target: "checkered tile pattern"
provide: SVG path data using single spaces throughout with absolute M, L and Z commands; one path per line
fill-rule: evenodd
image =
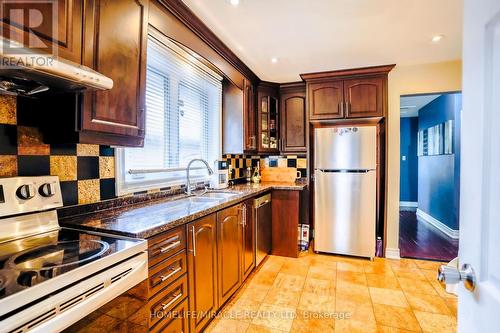
M 300 171 L 302 177 L 307 177 L 307 160 L 305 155 L 275 156 L 260 156 L 240 155 L 228 154 L 223 156 L 232 168 L 232 172 L 230 174 L 230 180 L 234 180 L 245 177 L 245 169 L 248 167 L 252 167 L 252 171 L 256 167 L 258 162 L 260 162 L 260 167 L 293 167 Z
M 16 98 L 9 96 L 0 96 L 0 177 L 51 175 L 59 176 L 64 204 L 69 205 L 92 203 L 115 198 L 114 159 L 114 149 L 107 146 L 80 144 L 45 144 L 39 130 L 23 120 L 18 118 L 16 114 Z

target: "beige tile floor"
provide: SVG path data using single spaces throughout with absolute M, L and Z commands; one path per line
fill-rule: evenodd
M 393 260 L 378 258 L 372 262 L 362 259 L 308 253 L 297 259 L 270 256 L 256 273 L 249 277 L 239 292 L 229 301 L 206 331 L 211 333 L 290 332 L 306 333 L 311 332 L 438 332 L 443 333 L 456 331 L 456 310 L 457 298 L 453 295 L 446 293 L 443 286 L 436 280 L 436 273 L 439 263 L 427 261 L 403 259 Z

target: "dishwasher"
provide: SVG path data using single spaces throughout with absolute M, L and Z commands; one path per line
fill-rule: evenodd
M 256 235 L 255 239 L 256 245 L 256 266 L 259 265 L 266 256 L 271 253 L 272 231 L 272 225 L 271 194 L 267 194 L 254 199 L 253 207 L 255 211 L 256 227 Z

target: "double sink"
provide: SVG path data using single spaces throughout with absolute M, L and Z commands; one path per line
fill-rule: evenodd
M 175 210 L 183 210 L 189 213 L 195 212 L 216 206 L 226 201 L 234 198 L 241 194 L 241 192 L 225 191 L 209 191 L 199 195 L 193 195 L 180 198 L 176 200 L 170 201 L 167 205 L 172 207 Z
M 186 201 L 186 200 L 192 203 L 216 203 L 227 200 L 231 199 L 236 196 L 240 194 L 239 192 L 214 191 L 213 191 L 208 191 L 203 194 L 199 195 L 195 195 L 180 199 L 178 200 L 181 201 Z

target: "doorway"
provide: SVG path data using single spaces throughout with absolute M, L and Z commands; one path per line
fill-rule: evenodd
M 462 101 L 462 92 L 400 96 L 400 199 L 399 244 L 401 257 L 442 261 L 449 261 L 458 256 L 460 177 L 460 136 Z

